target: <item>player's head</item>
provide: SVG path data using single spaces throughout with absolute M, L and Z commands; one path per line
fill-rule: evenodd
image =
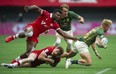
M 62 47 L 60 46 L 59 46 L 55 48 L 52 54 L 54 56 L 61 56 L 59 55 L 63 54 L 64 51 Z
M 60 18 L 61 13 L 62 13 L 60 9 L 55 9 L 52 16 L 52 19 L 58 21 Z
M 68 14 L 69 6 L 66 4 L 62 4 L 60 7 L 60 8 L 62 11 L 62 16 L 67 16 Z
M 112 21 L 108 19 L 104 19 L 101 24 L 102 28 L 103 28 L 104 32 L 107 32 L 111 26 L 112 25 Z

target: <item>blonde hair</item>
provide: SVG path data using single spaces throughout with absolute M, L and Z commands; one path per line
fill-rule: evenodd
M 69 9 L 69 6 L 66 4 L 62 4 L 60 7 L 61 11 L 62 9 L 63 8 Z
M 103 25 L 110 26 L 112 25 L 112 21 L 108 19 L 104 19 L 101 24 Z

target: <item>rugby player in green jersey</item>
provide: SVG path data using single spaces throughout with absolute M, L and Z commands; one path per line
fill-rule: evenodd
M 72 11 L 69 11 L 69 6 L 66 4 L 62 4 L 60 8 L 62 11 L 61 18 L 58 22 L 59 25 L 62 30 L 69 35 L 73 37 L 73 33 L 71 28 L 71 24 L 72 20 L 76 20 L 80 22 L 80 23 L 84 23 L 84 18 Z M 72 45 L 73 41 L 69 39 L 64 38 L 64 40 L 65 40 L 67 44 L 67 48 L 66 51 L 69 52 L 70 50 L 71 48 L 72 50 Z M 61 34 L 60 36 L 57 32 L 56 35 L 56 40 L 54 44 L 54 46 L 58 46 L 61 42 Z
M 77 60 L 72 60 L 68 59 L 66 62 L 66 68 L 67 68 L 72 64 L 79 64 L 87 66 L 89 66 L 93 63 L 92 62 L 91 56 L 89 52 L 88 47 L 91 46 L 93 50 L 94 51 L 96 56 L 100 59 L 102 59 L 98 52 L 97 51 L 95 45 L 95 41 L 98 41 L 100 46 L 103 48 L 106 48 L 106 46 L 102 43 L 100 38 L 101 38 L 102 35 L 108 31 L 112 24 L 112 21 L 108 19 L 104 19 L 101 24 L 101 26 L 99 26 L 93 29 L 86 34 L 74 43 L 74 47 L 69 53 L 65 52 L 61 57 L 67 57 L 67 58 L 75 56 L 78 52 L 79 53 L 81 57 L 81 59 Z

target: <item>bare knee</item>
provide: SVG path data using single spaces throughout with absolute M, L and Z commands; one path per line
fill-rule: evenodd
M 31 27 L 29 27 L 24 30 L 26 38 L 27 37 L 31 37 L 33 34 L 33 28 Z
M 92 61 L 90 61 L 86 63 L 86 66 L 91 66 L 92 65 Z

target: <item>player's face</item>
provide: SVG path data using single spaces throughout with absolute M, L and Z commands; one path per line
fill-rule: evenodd
M 59 49 L 56 48 L 56 50 L 55 48 L 52 55 L 54 56 L 58 56 L 59 52 Z
M 68 9 L 64 8 L 62 8 L 62 16 L 66 17 L 68 14 Z
M 107 32 L 109 30 L 110 26 L 108 25 L 103 25 L 104 32 Z
M 55 14 L 54 12 L 52 19 L 58 21 L 60 19 L 60 15 L 62 15 L 58 12 L 56 12 Z

